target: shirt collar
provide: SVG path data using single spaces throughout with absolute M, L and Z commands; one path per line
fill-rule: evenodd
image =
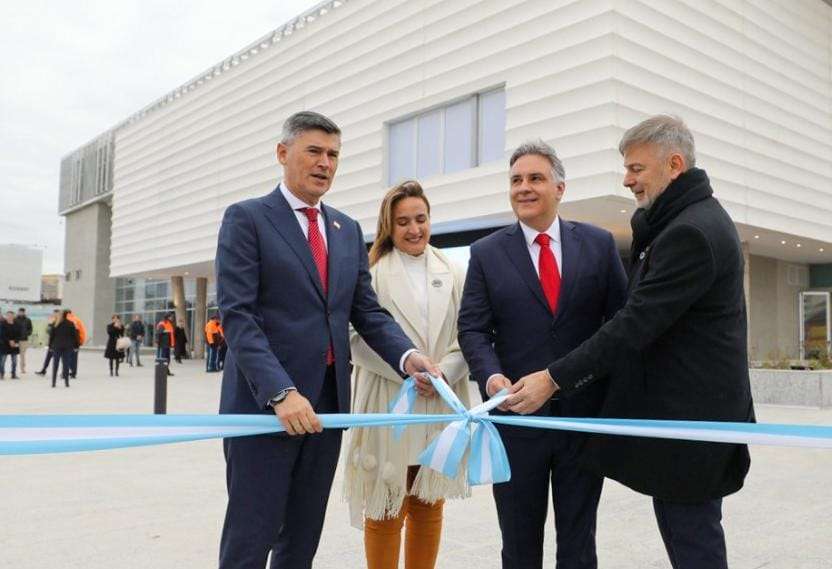
M 556 215 L 555 219 L 549 228 L 544 232 L 549 235 L 551 242 L 560 243 L 560 237 L 561 233 L 559 220 L 559 216 Z M 525 237 L 526 242 L 529 247 L 533 244 L 539 232 L 520 221 L 520 225 Z
M 287 187 L 284 182 L 280 182 L 279 187 L 282 194 L 287 201 L 290 207 L 294 210 L 299 210 L 312 207 L 322 213 L 321 202 L 314 206 L 310 206 L 295 196 Z

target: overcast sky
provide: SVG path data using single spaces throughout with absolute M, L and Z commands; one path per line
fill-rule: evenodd
M 87 0 L 17 1 L 1 0 L 0 5 L 0 163 L 0 244 L 13 243 L 35 245 L 44 250 L 44 273 L 63 273 L 64 222 L 57 214 L 59 167 L 61 158 L 162 95 L 313 6 L 320 0 L 246 0 L 237 2 L 216 0 Z

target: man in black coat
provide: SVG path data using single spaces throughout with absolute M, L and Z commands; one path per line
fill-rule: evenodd
M 0 322 L 0 379 L 5 379 L 5 362 L 8 355 L 11 360 L 11 379 L 19 379 L 16 373 L 17 369 L 17 361 L 19 352 L 20 332 L 20 328 L 15 322 L 15 316 L 13 311 L 7 311 L 5 314 L 5 319 Z
M 21 307 L 18 311 L 18 315 L 15 319 L 15 323 L 18 327 L 19 337 L 19 353 L 20 369 L 22 374 L 27 374 L 27 367 L 26 352 L 29 346 L 29 338 L 32 334 L 33 330 L 32 322 L 26 314 L 26 309 Z
M 639 208 L 632 218 L 633 238 L 628 301 L 618 314 L 573 352 L 515 383 L 507 404 L 518 413 L 532 413 L 551 397 L 568 398 L 603 377 L 610 376 L 609 392 L 602 411 L 603 417 L 751 422 L 755 420 L 748 376 L 746 311 L 743 285 L 744 263 L 740 242 L 732 220 L 713 196 L 708 176 L 695 165 L 693 137 L 683 122 L 675 117 L 655 116 L 627 131 L 619 146 L 627 172 L 623 184 L 634 193 Z M 721 520 L 722 498 L 741 489 L 751 461 L 746 445 L 641 438 L 594 436 L 588 444 L 582 460 L 590 468 L 654 498 L 654 510 L 673 569 L 727 569 L 726 550 Z

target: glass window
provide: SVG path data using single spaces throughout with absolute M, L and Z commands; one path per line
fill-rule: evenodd
M 479 160 L 480 164 L 503 158 L 505 144 L 506 98 L 504 89 L 499 89 L 481 95 L 479 107 Z
M 442 172 L 442 123 L 443 113 L 442 108 L 419 116 L 418 121 L 417 167 L 416 172 L 417 179 L 427 178 Z
M 389 160 L 389 179 L 391 183 L 414 177 L 416 173 L 416 119 L 414 118 L 390 125 L 389 142 L 390 155 Z
M 449 173 L 473 167 L 475 165 L 474 138 L 476 119 L 476 98 L 472 97 L 461 102 L 447 107 L 445 111 L 444 138 L 444 172 Z

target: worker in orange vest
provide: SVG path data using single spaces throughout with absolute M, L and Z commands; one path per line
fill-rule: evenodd
M 78 343 L 79 347 L 83 345 L 87 338 L 87 333 L 83 322 L 70 310 L 66 308 L 66 318 L 74 324 L 78 335 Z M 78 358 L 79 350 L 77 349 L 70 354 L 69 363 L 69 374 L 71 378 L 76 378 L 78 366 Z
M 219 328 L 219 314 L 214 314 L 208 321 L 205 326 L 205 335 L 208 346 L 206 361 L 206 372 L 215 372 L 219 371 L 218 361 L 219 349 L 219 337 L 220 333 Z
M 171 356 L 171 350 L 175 345 L 175 330 L 173 322 L 174 317 L 173 313 L 167 313 L 161 321 L 156 326 L 156 344 L 157 348 L 156 359 L 156 363 L 165 363 L 168 367 L 167 375 L 173 376 L 169 369 Z

